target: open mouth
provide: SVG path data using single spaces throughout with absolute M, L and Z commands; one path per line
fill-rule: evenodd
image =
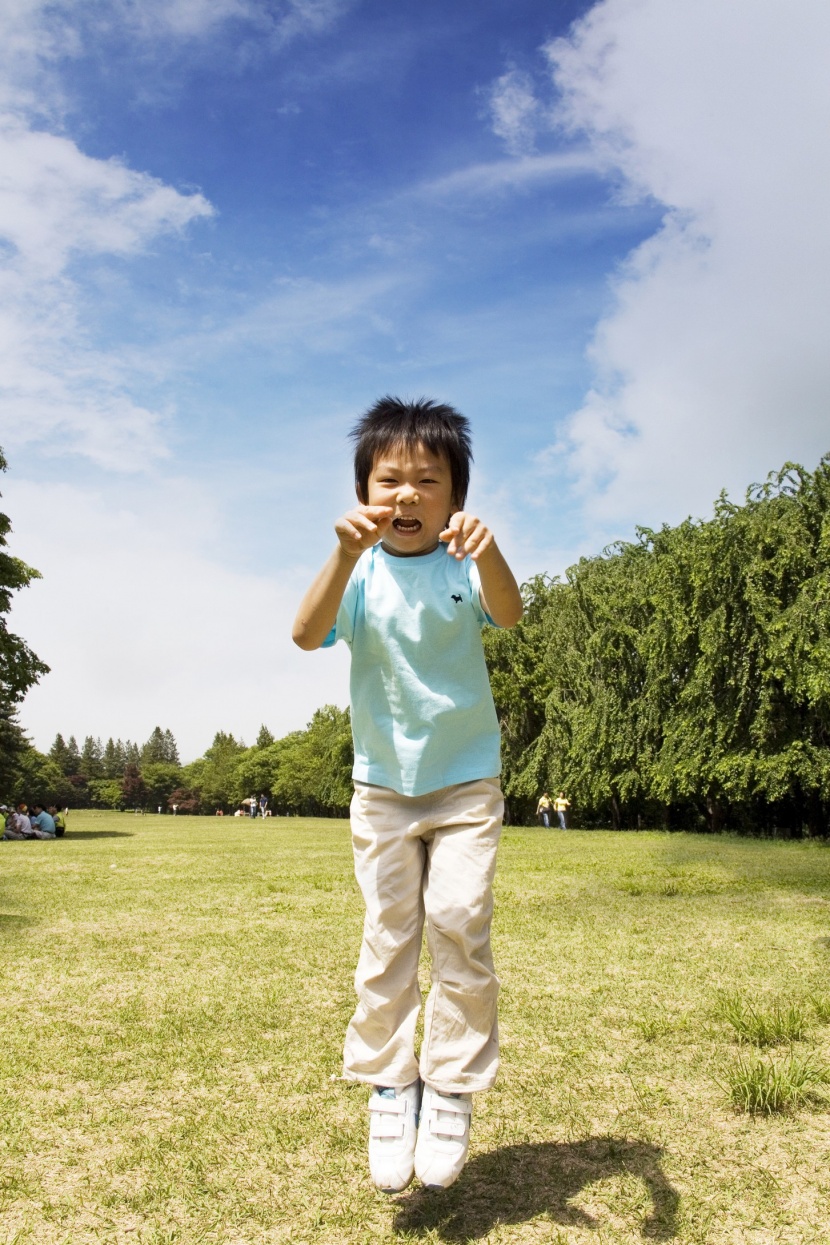
M 396 531 L 403 533 L 410 534 L 414 533 L 420 530 L 422 525 L 419 519 L 409 516 L 399 516 L 393 519 L 392 525 Z

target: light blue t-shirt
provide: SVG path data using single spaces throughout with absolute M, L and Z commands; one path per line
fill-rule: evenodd
M 34 817 L 30 819 L 33 826 L 37 826 L 40 831 L 47 834 L 51 837 L 56 837 L 55 832 L 55 824 L 54 820 L 50 814 L 44 810 Z
M 449 557 L 443 544 L 430 554 L 411 557 L 388 555 L 379 544 L 361 555 L 350 578 L 333 629 L 322 645 L 327 648 L 342 638 L 351 648 L 351 716 L 355 755 L 353 777 L 361 782 L 388 787 L 406 796 L 417 796 L 456 784 L 500 774 L 500 735 L 481 642 L 481 628 L 489 621 L 480 604 L 480 576 L 472 560 Z

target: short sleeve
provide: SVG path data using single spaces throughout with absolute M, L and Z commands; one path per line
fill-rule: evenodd
M 347 645 L 351 646 L 354 634 L 354 627 L 361 587 L 361 578 L 358 563 L 351 575 L 345 590 L 337 615 L 335 624 L 321 645 L 322 648 L 330 648 L 339 640 L 344 640 Z
M 486 625 L 497 626 L 493 619 L 483 610 L 481 603 L 481 587 L 480 574 L 475 563 L 471 558 L 466 558 L 465 563 L 466 571 L 469 584 L 473 608 L 481 628 Z

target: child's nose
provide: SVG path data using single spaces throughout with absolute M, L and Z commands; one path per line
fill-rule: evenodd
M 420 500 L 419 494 L 412 486 L 404 485 L 398 490 L 397 500 L 399 504 L 412 504 L 417 505 Z

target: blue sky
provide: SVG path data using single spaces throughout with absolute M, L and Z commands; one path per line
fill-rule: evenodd
M 60 731 L 145 738 L 156 723 L 173 728 L 187 758 L 201 752 L 219 727 L 251 739 L 262 720 L 278 733 L 302 725 L 321 702 L 346 703 L 345 654 L 300 654 L 286 635 L 302 587 L 330 546 L 332 520 L 351 500 L 346 433 L 355 416 L 383 391 L 448 399 L 473 419 L 477 467 L 471 502 L 491 523 L 520 574 L 554 572 L 642 524 L 706 513 L 721 487 L 737 493 L 789 457 L 813 464 L 828 448 L 826 196 L 829 20 L 819 0 L 793 0 L 786 28 L 749 1 L 604 0 L 595 5 L 533 0 L 263 3 L 258 0 L 101 0 L 85 6 L 18 0 L 0 16 L 0 435 L 11 465 L 2 486 L 18 552 L 45 575 L 16 605 L 13 622 L 54 669 L 26 701 L 21 720 L 43 747 Z

